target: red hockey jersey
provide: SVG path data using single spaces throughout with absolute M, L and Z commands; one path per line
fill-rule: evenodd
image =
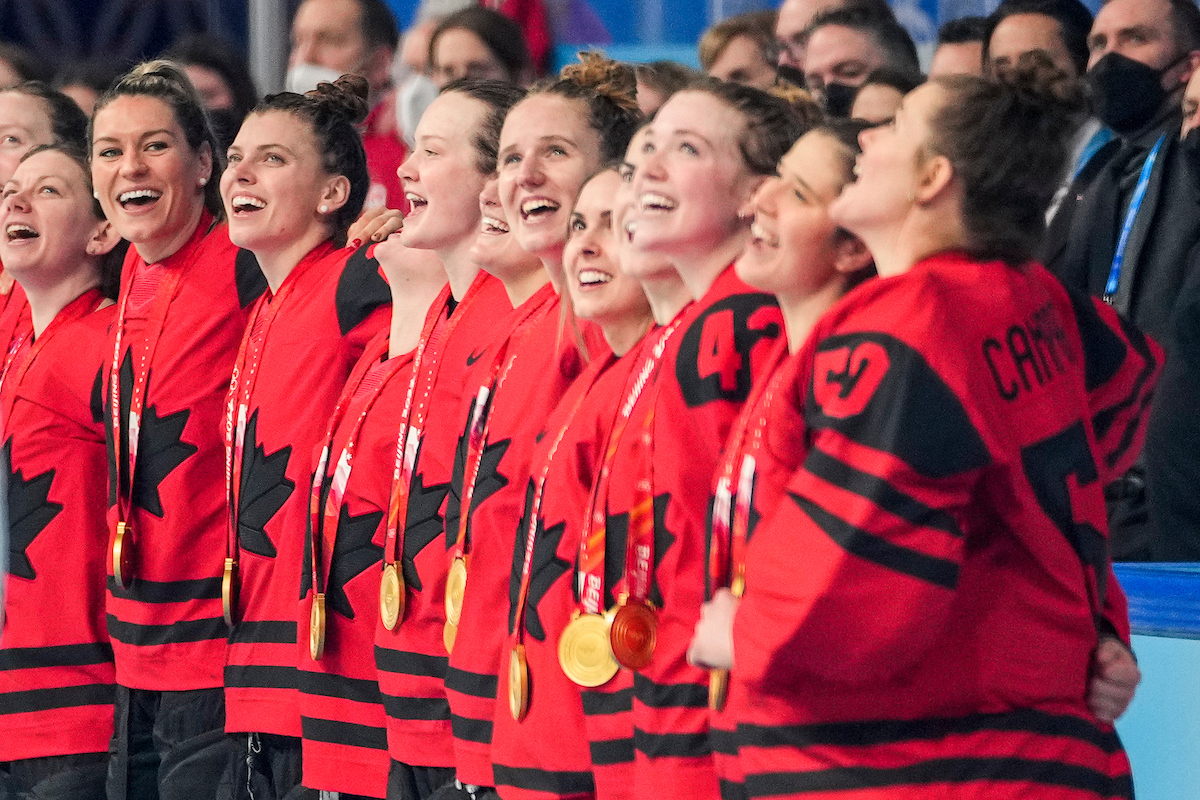
M 625 357 L 598 354 L 569 389 L 539 435 L 541 441 L 535 449 L 525 507 L 517 533 L 509 589 L 509 631 L 513 630 L 533 501 L 541 484 L 539 510 L 528 578 L 522 638 L 528 665 L 530 697 L 527 715 L 519 722 L 513 718 L 507 702 L 495 703 L 492 751 L 497 789 L 503 798 L 557 798 L 593 796 L 597 791 L 579 686 L 563 673 L 558 656 L 559 638 L 579 607 L 577 578 L 581 541 L 586 528 L 591 490 L 614 414 L 628 388 L 629 373 L 640 359 L 637 345 Z M 507 697 L 508 675 L 501 669 L 498 696 Z
M 260 297 L 244 335 L 226 412 L 226 436 L 233 447 L 226 480 L 232 479 L 234 543 L 229 550 L 238 560 L 239 586 L 225 674 L 227 732 L 252 731 L 298 737 L 302 734 L 297 688 L 297 602 L 299 597 L 312 472 L 311 450 L 326 431 L 327 422 L 349 374 L 368 341 L 388 325 L 389 290 L 367 248 L 338 250 L 327 241 L 302 258 L 275 293 Z M 300 647 L 307 650 L 307 636 L 302 636 Z
M 494 786 L 491 751 L 498 673 L 507 655 L 507 621 L 510 570 L 535 441 L 550 412 L 584 365 L 572 337 L 561 328 L 559 298 L 548 283 L 512 314 L 512 326 L 495 345 L 495 354 L 480 361 L 465 382 L 466 412 L 460 418 L 460 433 L 446 521 L 447 530 L 458 532 L 461 515 L 469 502 L 467 525 L 469 572 L 457 635 L 446 678 L 446 689 L 450 704 L 458 778 L 466 784 Z M 471 422 L 480 388 L 492 387 L 485 408 L 487 425 L 469 501 L 463 499 Z
M 116 533 L 118 487 L 124 505 L 130 497 L 129 440 L 130 403 L 136 382 L 145 404 L 140 413 L 136 468 L 133 474 L 132 508 L 127 519 L 131 529 L 134 576 L 129 589 L 109 580 L 108 621 L 120 685 L 149 690 L 185 690 L 222 687 L 228 630 L 222 618 L 221 591 L 227 512 L 223 476 L 224 448 L 221 436 L 225 395 L 249 307 L 267 286 L 253 256 L 230 243 L 226 227 L 205 214 L 192 237 L 176 254 L 148 266 L 131 246 L 125 258 L 119 303 L 126 311 L 113 325 L 120 335 L 118 455 L 113 453 L 112 358 L 107 359 L 104 376 L 105 420 L 110 453 L 110 532 Z M 117 458 L 124 465 L 117 476 Z
M 782 316 L 772 296 L 753 291 L 728 268 L 701 299 L 690 306 L 673 338 L 646 410 L 653 413 L 649 444 L 649 479 L 653 500 L 653 602 L 658 608 L 657 643 L 650 663 L 634 675 L 633 706 L 635 757 L 635 797 L 678 795 L 715 798 L 719 794 L 708 733 L 708 673 L 686 663 L 686 655 L 705 595 L 708 500 L 718 457 L 754 381 L 761 380 L 777 338 L 783 335 Z M 633 508 L 635 465 L 621 486 L 628 508 Z
M 389 765 L 384 708 L 376 677 L 374 645 L 379 598 L 379 564 L 383 555 L 384 529 L 396 439 L 411 373 L 412 352 L 387 359 L 388 331 L 383 331 L 368 345 L 336 405 L 342 412 L 332 436 L 319 506 L 324 512 L 339 455 L 352 446 L 351 467 L 338 508 L 336 532 L 326 528 L 322 519 L 320 582 L 326 596 L 325 645 L 320 660 L 313 660 L 307 647 L 302 647 L 299 661 L 304 785 L 310 788 L 385 798 Z M 299 632 L 303 635 L 310 623 L 312 519 L 311 512 L 302 577 L 307 589 L 300 605 Z M 324 441 L 314 449 L 314 464 L 319 463 Z
M 3 408 L 3 452 L 7 478 L 9 536 L 0 657 L 0 762 L 49 756 L 105 752 L 112 734 L 115 669 L 105 621 L 106 488 L 103 480 L 106 458 L 102 409 L 93 401 L 97 378 L 109 350 L 107 332 L 116 311 L 111 307 L 95 310 L 104 297 L 93 289 L 66 306 L 35 342 L 28 319 L 15 330 L 20 347 L 6 356 L 0 402 Z
M 388 748 L 393 759 L 409 765 L 450 768 L 454 763 L 450 715 L 445 686 L 447 658 L 443 640 L 445 621 L 445 586 L 448 563 L 446 553 L 458 529 L 445 526 L 445 509 L 460 421 L 458 414 L 464 400 L 464 377 L 472 363 L 490 360 L 489 344 L 512 310 L 501 281 L 481 271 L 447 319 L 436 363 L 425 358 L 415 386 L 431 388 L 409 487 L 404 523 L 397 532 L 396 554 L 406 591 L 404 614 L 393 630 L 387 630 L 376 611 L 376 667 L 388 720 Z M 392 453 L 376 469 L 386 470 L 390 487 L 399 430 L 392 432 Z M 444 314 L 451 302 L 448 292 L 444 302 L 431 307 L 430 316 Z
M 1103 306 L 1072 297 L 1039 265 L 1016 268 L 945 252 L 926 260 L 904 275 L 870 282 L 851 293 L 819 322 L 802 353 L 799 390 L 805 425 L 803 459 L 774 511 L 759 525 L 747 551 L 746 594 L 735 620 L 735 684 L 743 685 L 748 718 L 738 726 L 739 752 L 749 795 L 860 798 L 907 796 L 1096 798 L 1132 796 L 1128 762 L 1113 729 L 1092 719 L 1083 700 L 1098 627 L 1125 633 L 1122 598 L 1109 569 L 1102 485 L 1139 446 L 1142 414 L 1154 382 L 1160 351 Z

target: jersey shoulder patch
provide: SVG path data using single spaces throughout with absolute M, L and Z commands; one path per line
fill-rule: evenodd
M 956 392 L 942 380 L 920 353 L 899 339 L 879 331 L 832 335 L 817 345 L 806 405 L 806 422 L 811 430 L 832 429 L 863 445 L 894 454 L 922 474 L 932 477 L 947 477 L 983 467 L 991 461 L 989 452 Z

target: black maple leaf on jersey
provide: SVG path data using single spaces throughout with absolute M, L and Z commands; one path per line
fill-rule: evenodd
M 665 518 L 671 496 L 667 493 L 654 496 L 653 503 L 654 533 L 654 569 L 656 573 L 666 552 L 676 541 L 677 537 L 667 529 Z M 651 584 L 650 597 L 651 602 L 661 608 L 664 602 L 656 580 L 652 580 Z
M 485 500 L 509 484 L 508 479 L 498 471 L 499 465 L 511 443 L 511 439 L 507 439 L 484 446 L 475 486 L 472 495 L 471 510 L 476 509 Z M 459 438 L 456 450 L 445 519 L 446 549 L 451 549 L 457 541 L 460 523 L 462 498 L 467 450 L 467 435 L 465 431 Z
M 258 412 L 257 408 L 250 417 L 245 430 L 241 487 L 238 517 L 238 535 L 241 548 L 262 556 L 274 558 L 277 550 L 265 532 L 265 527 L 286 502 L 296 485 L 285 476 L 292 447 L 288 445 L 268 456 L 256 437 Z
M 37 577 L 26 551 L 34 540 L 61 511 L 64 506 L 49 501 L 48 496 L 56 471 L 52 469 L 28 480 L 24 479 L 21 470 L 11 470 L 11 454 L 12 438 L 4 444 L 3 453 L 6 468 L 9 472 L 8 497 L 9 532 L 9 571 L 12 575 L 31 580 Z
M 546 528 L 543 519 L 538 516 L 530 568 L 530 583 L 525 612 L 525 630 L 538 641 L 546 641 L 546 632 L 538 614 L 538 607 L 545 594 L 557 580 L 570 571 L 572 564 L 556 556 L 565 528 L 565 522 Z M 527 487 L 525 507 L 517 532 L 512 573 L 510 577 L 510 590 L 509 631 L 514 630 L 516 609 L 524 561 L 530 515 L 532 508 L 533 480 Z
M 412 479 L 404 529 L 401 565 L 402 574 L 406 584 L 419 592 L 423 587 L 414 562 L 417 555 L 443 532 L 443 520 L 440 510 L 450 488 L 448 483 L 436 484 L 428 487 L 424 486 L 424 475 L 419 473 Z
M 182 437 L 191 413 L 186 409 L 160 418 L 155 406 L 146 406 L 143 410 L 139 425 L 138 454 L 132 496 L 135 504 L 154 516 L 162 518 L 164 513 L 158 487 L 173 470 L 198 451 L 197 446 L 183 442 Z M 127 350 L 121 365 L 120 376 L 121 417 L 122 421 L 120 449 L 123 459 L 128 459 L 128 405 L 133 389 L 133 369 L 131 351 Z M 116 472 L 112 458 L 110 408 L 110 398 L 106 405 L 106 434 L 108 441 L 110 476 Z M 122 491 L 127 491 L 128 469 L 122 469 Z M 110 480 L 110 503 L 116 503 L 115 488 Z M 147 374 L 147 389 L 152 384 L 153 374 Z
M 345 590 L 346 584 L 371 567 L 379 564 L 383 556 L 383 548 L 372 542 L 383 516 L 383 512 L 378 511 L 350 517 L 347 506 L 343 505 L 340 510 L 340 516 L 336 540 L 334 544 L 329 575 L 326 582 L 326 601 L 328 606 L 348 619 L 354 619 L 355 615 Z

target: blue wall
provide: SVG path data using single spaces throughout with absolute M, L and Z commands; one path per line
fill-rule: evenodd
M 677 45 L 694 46 L 703 30 L 714 22 L 737 13 L 777 6 L 780 0 L 547 0 L 547 5 L 553 7 L 572 7 L 574 13 L 579 13 L 582 5 L 587 4 L 607 29 L 614 45 Z M 911 32 L 918 44 L 932 42 L 941 23 L 960 16 L 985 15 L 995 8 L 1000 0 L 891 0 L 899 19 Z M 403 28 L 409 24 L 414 16 L 417 0 L 388 0 Z M 1094 11 L 1100 4 L 1100 0 L 1083 0 Z

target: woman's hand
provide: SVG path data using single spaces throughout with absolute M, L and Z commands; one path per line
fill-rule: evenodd
M 1119 639 L 1109 636 L 1103 636 L 1092 656 L 1091 673 L 1086 698 L 1089 709 L 1101 722 L 1112 723 L 1123 714 L 1131 702 L 1142 676 L 1132 653 Z
M 361 215 L 350 227 L 347 234 L 347 241 L 350 247 L 357 247 L 367 242 L 379 242 L 384 240 L 387 236 L 403 228 L 403 215 L 398 210 L 381 207 L 365 208 Z
M 696 626 L 694 636 L 687 653 L 687 661 L 694 666 L 709 669 L 732 669 L 734 659 L 732 635 L 733 620 L 740 602 L 729 589 L 719 589 L 711 600 L 702 606 L 701 617 Z

